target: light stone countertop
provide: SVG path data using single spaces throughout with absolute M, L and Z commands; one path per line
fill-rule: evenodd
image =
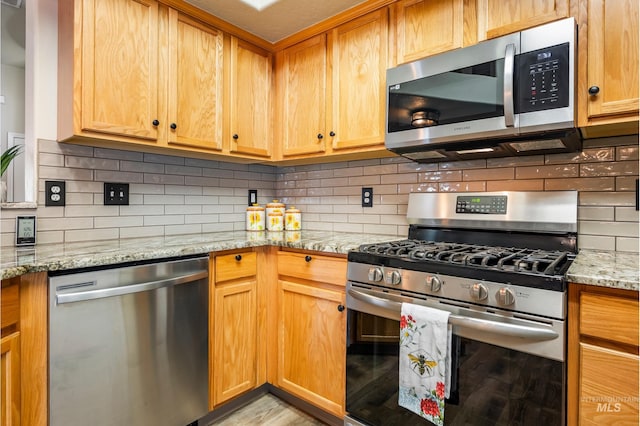
M 31 248 L 19 249 L 12 247 L 3 247 L 0 251 L 0 278 L 5 279 L 31 272 L 68 270 L 88 267 L 112 265 L 134 261 L 159 259 L 200 254 L 225 250 L 269 245 L 332 253 L 344 254 L 362 244 L 405 239 L 399 236 L 315 231 L 258 232 L 234 231 L 202 234 L 114 240 L 76 243 L 39 245 Z M 568 282 L 608 287 L 635 290 L 640 290 L 638 254 L 607 251 L 581 250 L 567 273 Z
M 566 275 L 569 282 L 622 289 L 634 290 L 636 291 L 640 290 L 639 275 L 639 255 L 636 253 L 629 253 L 610 251 L 580 250 L 576 258 L 570 267 Z
M 67 270 L 89 267 L 111 265 L 134 261 L 149 260 L 210 253 L 217 251 L 269 245 L 333 253 L 344 254 L 362 244 L 404 239 L 398 236 L 314 231 L 259 232 L 232 231 L 201 234 L 99 241 L 76 243 L 39 245 L 29 248 L 3 247 L 0 251 L 0 279 L 6 279 L 32 272 Z

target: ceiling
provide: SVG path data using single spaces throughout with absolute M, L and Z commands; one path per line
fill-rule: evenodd
M 275 0 L 224 0 L 187 0 L 185 1 L 217 17 L 269 42 L 274 43 L 350 8 L 366 0 Z M 247 3 L 254 3 L 258 7 L 252 7 Z

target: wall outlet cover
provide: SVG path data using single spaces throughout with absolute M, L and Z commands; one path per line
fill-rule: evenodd
M 65 181 L 45 181 L 45 206 L 65 206 L 66 202 L 66 194 Z

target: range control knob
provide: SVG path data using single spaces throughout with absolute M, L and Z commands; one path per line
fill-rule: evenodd
M 386 272 L 385 281 L 388 284 L 393 285 L 397 285 L 401 283 L 401 276 L 400 272 L 399 272 L 395 270 Z
M 488 296 L 488 292 L 486 286 L 480 283 L 474 283 L 470 288 L 470 294 L 473 299 L 477 301 L 481 301 L 486 299 Z
M 381 268 L 370 268 L 368 272 L 368 280 L 370 281 L 377 282 L 381 281 L 383 277 L 383 273 Z
M 426 278 L 426 282 L 427 286 L 430 286 L 431 291 L 434 292 L 439 292 L 441 289 L 442 284 L 440 280 L 437 276 L 428 275 Z
M 504 287 L 505 288 L 500 288 L 496 294 L 496 296 L 498 303 L 502 305 L 507 306 L 511 305 L 515 303 L 515 296 L 513 292 L 513 291 L 508 288 Z

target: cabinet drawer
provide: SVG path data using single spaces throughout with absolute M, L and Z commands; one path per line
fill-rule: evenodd
M 638 311 L 639 305 L 637 300 L 620 297 L 583 292 L 580 297 L 580 333 L 583 334 L 608 340 L 637 346 L 639 329 L 638 323 L 639 319 Z
M 308 253 L 278 252 L 278 271 L 279 275 L 285 275 L 302 279 L 326 283 L 342 286 L 346 286 L 346 276 L 347 264 L 346 259 L 319 255 L 312 253 Z
M 245 252 L 243 253 L 239 253 L 217 256 L 215 258 L 215 279 L 216 283 L 256 275 L 257 267 L 256 252 Z

